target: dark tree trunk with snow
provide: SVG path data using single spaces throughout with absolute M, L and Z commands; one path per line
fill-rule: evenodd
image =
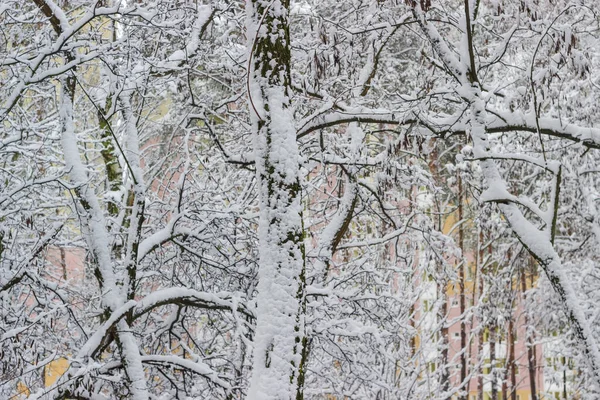
M 465 268 L 469 268 L 466 257 L 466 251 L 464 237 L 464 226 L 463 222 L 464 218 L 463 189 L 462 179 L 459 174 L 458 179 L 458 213 L 459 233 L 458 242 L 461 253 L 461 258 L 459 264 L 459 300 L 461 320 L 460 323 L 460 347 L 462 351 L 460 358 L 460 380 L 461 384 L 465 383 L 467 374 L 467 337 L 465 315 L 466 307 L 465 284 Z M 468 393 L 459 397 L 460 400 L 467 400 Z M 468 392 L 468 384 L 467 382 L 466 387 Z
M 256 0 L 247 2 L 248 20 L 249 58 L 248 96 L 255 134 L 256 170 L 259 194 L 260 214 L 259 230 L 260 254 L 257 308 L 257 324 L 254 339 L 255 346 L 252 377 L 250 382 L 249 399 L 283 399 L 302 398 L 302 389 L 296 387 L 303 382 L 304 344 L 304 254 L 302 216 L 300 197 L 299 153 L 289 95 L 290 87 L 290 41 L 288 21 L 289 11 L 289 1 L 268 1 Z

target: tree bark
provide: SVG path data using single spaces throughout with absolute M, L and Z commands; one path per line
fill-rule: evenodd
M 495 350 L 496 342 L 497 326 L 494 320 L 490 326 L 489 329 L 490 368 L 491 390 L 491 398 L 495 400 L 498 398 L 497 373 L 496 356 L 496 348 Z
M 514 322 L 512 317 L 509 322 L 509 343 L 508 343 L 510 347 L 509 354 L 508 368 L 510 369 L 510 383 L 511 381 L 510 390 L 510 400 L 517 400 L 516 370 L 514 338 Z
M 458 206 L 459 240 L 459 246 L 461 250 L 461 257 L 459 273 L 460 305 L 461 320 L 460 323 L 460 341 L 461 345 L 460 368 L 460 385 L 465 382 L 467 373 L 466 350 L 467 346 L 466 341 L 466 326 L 464 318 L 466 309 L 465 286 L 465 270 L 468 266 L 466 262 L 464 240 L 464 230 L 462 222 L 464 218 L 463 199 L 463 189 L 462 180 L 459 173 L 457 180 L 458 182 Z M 459 397 L 460 400 L 467 400 L 468 393 Z
M 524 323 L 526 331 L 526 344 L 527 348 L 528 368 L 529 380 L 531 395 L 531 400 L 538 400 L 537 395 L 535 375 L 535 357 L 532 346 L 533 346 L 533 341 L 530 333 L 528 327 L 528 319 L 527 315 L 524 316 L 525 320 Z M 525 273 L 525 271 L 521 271 L 521 288 L 524 298 L 524 293 L 526 292 L 527 288 Z
M 478 262 L 477 271 L 479 277 L 475 279 L 479 287 L 479 295 L 483 294 L 484 284 L 483 276 L 484 258 L 484 238 L 483 233 L 480 229 L 479 236 Z M 484 336 L 485 326 L 483 326 L 483 321 L 479 321 L 480 324 L 478 336 L 478 346 L 477 353 L 480 358 L 483 354 Z M 483 379 L 483 375 L 480 367 L 478 367 L 477 382 L 477 400 L 483 400 L 483 390 L 484 384 Z
M 304 330 L 305 290 L 304 274 L 305 262 L 300 185 L 299 154 L 289 95 L 290 89 L 290 67 L 289 0 L 253 0 L 246 2 L 248 19 L 249 58 L 248 97 L 255 139 L 256 175 L 258 184 L 260 213 L 259 228 L 260 259 L 258 276 L 257 323 L 254 338 L 254 349 L 253 370 L 248 393 L 248 399 L 303 399 L 304 372 L 307 355 Z

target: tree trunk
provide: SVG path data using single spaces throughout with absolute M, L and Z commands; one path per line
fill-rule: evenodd
M 514 336 L 514 322 L 512 317 L 509 322 L 509 336 L 508 340 L 509 350 L 509 356 L 508 367 L 510 370 L 510 380 L 511 384 L 510 398 L 512 400 L 517 400 L 517 391 L 516 374 Z
M 528 318 L 525 313 L 525 317 L 526 343 L 527 349 L 528 367 L 529 379 L 531 395 L 531 400 L 537 400 L 537 394 L 535 376 L 535 356 L 533 350 L 533 341 L 530 333 L 528 327 Z M 525 275 L 525 271 L 521 271 L 521 286 L 523 297 L 527 289 L 526 279 Z
M 480 297 L 483 292 L 484 288 L 483 272 L 484 262 L 484 238 L 483 233 L 480 229 L 479 236 L 478 263 L 477 270 L 480 277 L 475 279 L 479 286 L 479 291 Z M 478 335 L 478 348 L 477 353 L 480 358 L 483 354 L 484 340 L 484 334 L 485 328 L 482 321 L 478 321 L 481 324 Z M 477 377 L 477 400 L 483 400 L 483 387 L 484 389 L 483 375 L 480 367 L 479 366 Z
M 441 354 L 439 363 L 441 368 L 440 383 L 441 392 L 447 394 L 450 388 L 450 376 L 448 366 L 449 344 L 449 330 L 447 324 L 448 302 L 446 293 L 448 285 L 445 278 L 438 288 L 438 296 L 443 300 L 438 313 L 438 324 L 442 326 L 440 331 L 441 337 L 440 343 L 441 349 Z
M 290 71 L 289 0 L 277 0 L 271 1 L 253 0 L 247 2 L 249 53 L 248 97 L 255 139 L 255 162 L 260 205 L 259 236 L 260 259 L 258 276 L 257 319 L 254 341 L 253 371 L 247 398 L 258 400 L 303 398 L 304 365 L 306 361 L 307 351 L 303 349 L 307 343 L 304 336 L 304 256 L 302 210 L 300 195 L 299 153 L 289 95 L 290 87 Z
M 458 206 L 459 240 L 459 246 L 461 250 L 461 257 L 459 273 L 460 305 L 461 320 L 460 323 L 460 341 L 461 345 L 460 368 L 460 383 L 461 385 L 465 383 L 467 373 L 466 350 L 466 326 L 464 318 L 466 307 L 465 300 L 465 268 L 468 267 L 466 262 L 464 242 L 464 230 L 462 221 L 464 217 L 463 200 L 463 191 L 462 180 L 459 172 L 458 179 Z M 468 393 L 459 397 L 460 400 L 466 400 L 468 396 Z
M 495 350 L 497 328 L 495 320 L 489 328 L 489 332 L 490 364 L 490 368 L 491 390 L 491 397 L 493 400 L 497 400 L 498 396 L 497 378 L 496 357 L 496 348 Z

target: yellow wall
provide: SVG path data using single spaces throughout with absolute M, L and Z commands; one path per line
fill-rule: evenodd
M 67 360 L 63 358 L 58 359 L 53 361 L 48 364 L 44 369 L 44 383 L 46 387 L 53 385 L 59 378 L 61 376 L 65 373 L 69 366 L 69 364 Z

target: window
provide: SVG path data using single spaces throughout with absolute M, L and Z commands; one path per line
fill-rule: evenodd
M 432 311 L 433 307 L 429 300 L 424 300 L 423 303 L 423 310 L 424 312 L 428 312 Z
M 482 370 L 483 374 L 489 374 L 491 371 L 490 359 L 486 359 L 483 365 L 483 366 Z
M 467 265 L 466 268 L 466 280 L 468 281 L 472 281 L 474 277 L 474 269 Z
M 461 337 L 460 332 L 454 332 L 453 335 L 455 339 L 459 339 Z
M 498 343 L 506 342 L 507 341 L 506 336 L 507 336 L 507 332 L 503 330 L 500 330 L 496 332 L 497 340 Z
M 459 300 L 457 298 L 453 298 L 455 299 L 452 299 L 451 303 L 451 307 L 454 308 L 458 307 L 459 305 Z

